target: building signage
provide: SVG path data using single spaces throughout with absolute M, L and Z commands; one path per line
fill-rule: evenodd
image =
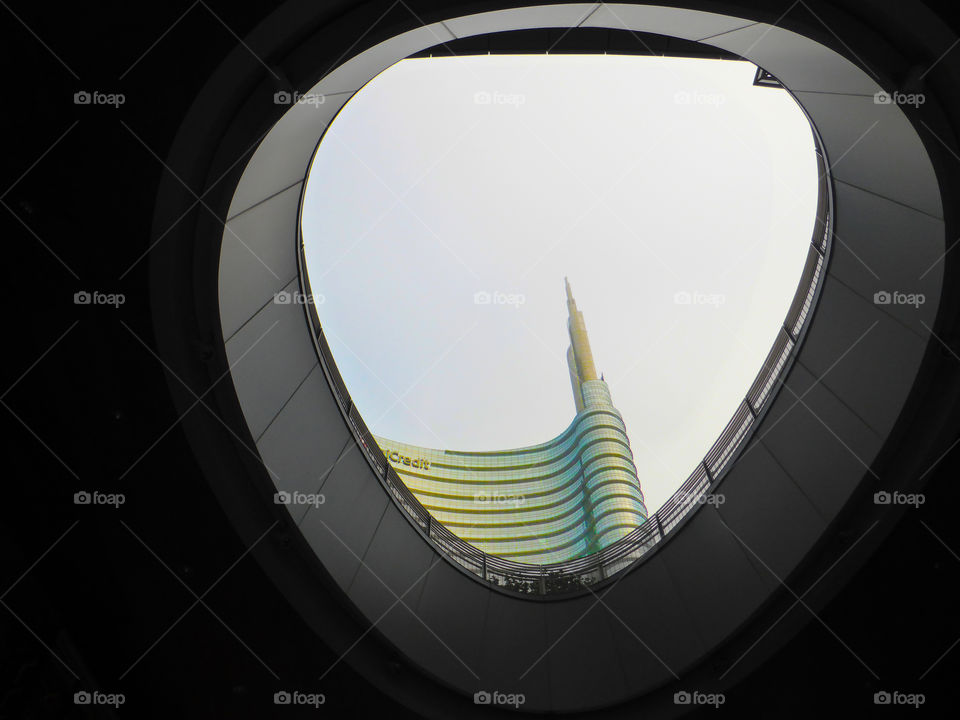
M 389 461 L 394 464 L 407 466 L 413 468 L 428 470 L 430 465 L 429 461 L 424 458 L 411 458 L 402 454 L 397 451 L 392 451 L 384 450 L 384 454 Z

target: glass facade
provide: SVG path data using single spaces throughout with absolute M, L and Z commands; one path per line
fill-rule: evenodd
M 435 518 L 460 537 L 487 553 L 526 563 L 544 564 L 564 561 L 597 552 L 644 524 L 647 512 L 623 419 L 612 403 L 607 382 L 597 377 L 582 315 L 567 283 L 568 327 L 571 343 L 567 356 L 576 411 L 573 421 L 561 435 L 542 444 L 501 451 L 467 452 L 419 447 L 379 437 L 375 438 L 397 474 Z

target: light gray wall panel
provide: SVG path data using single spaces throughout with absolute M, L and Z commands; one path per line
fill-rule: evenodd
M 317 355 L 311 340 L 302 306 L 270 302 L 226 343 L 226 352 L 234 385 L 252 436 L 257 439 L 318 361 Z
M 865 97 L 796 92 L 797 98 L 810 115 L 822 136 L 827 158 L 833 177 L 939 218 L 944 216 L 935 173 L 917 132 L 897 105 L 876 103 L 873 96 Z
M 825 93 L 847 93 L 872 96 L 881 89 L 876 82 L 852 63 L 834 51 L 802 36 L 785 29 L 765 24 L 757 24 L 707 40 L 709 44 L 728 50 L 748 59 L 771 73 L 793 91 L 815 91 Z
M 507 30 L 533 29 L 547 27 L 575 27 L 597 8 L 600 3 L 582 3 L 576 4 L 520 8 L 482 13 L 448 20 L 444 23 L 456 37 L 461 38 L 469 36 Z
M 336 462 L 350 435 L 344 424 L 336 421 L 338 410 L 321 367 L 316 365 L 256 444 L 278 490 L 316 493 L 323 480 Z M 322 421 L 323 416 L 331 419 L 326 422 Z
M 402 596 L 408 605 L 415 606 L 423 589 L 427 572 L 431 565 L 441 559 L 416 532 L 397 506 L 390 502 L 379 524 L 363 560 L 361 567 L 349 588 L 351 596 L 368 617 L 377 617 L 396 601 L 394 594 Z
M 253 154 L 242 175 L 228 212 L 228 218 L 232 218 L 257 203 L 304 179 L 314 149 L 325 128 L 349 97 L 349 94 L 331 95 L 324 96 L 323 104 L 293 104 L 266 135 Z
M 341 587 L 346 588 L 353 578 L 387 505 L 391 502 L 377 481 L 361 452 L 354 445 L 342 456 L 319 489 L 326 501 L 317 508 L 309 508 L 300 526 L 300 530 L 323 564 Z
M 882 443 L 882 439 L 802 366 L 794 364 L 785 387 L 780 392 L 760 427 L 757 438 L 765 447 L 827 522 L 832 520 L 865 476 Z
M 633 5 L 618 3 L 604 3 L 582 23 L 582 27 L 598 27 L 624 29 L 636 32 L 649 32 L 692 40 L 697 40 L 751 25 L 752 21 L 710 13 L 677 8 Z
M 892 428 L 902 408 L 917 373 L 927 341 L 919 337 L 892 318 L 871 301 L 865 300 L 828 275 L 823 290 L 822 305 L 798 356 L 798 362 L 814 375 L 879 435 L 885 436 Z
M 428 47 L 451 41 L 455 38 L 443 24 L 438 23 L 418 28 L 391 38 L 373 47 L 344 63 L 324 78 L 311 92 L 341 93 L 357 91 L 372 78 L 400 59 Z
M 904 303 L 883 305 L 880 309 L 923 337 L 927 337 L 935 319 L 943 277 L 943 258 L 945 247 L 944 223 L 927 215 L 843 183 L 836 183 L 837 204 L 844 210 L 836 219 L 833 249 L 827 272 L 866 300 L 873 302 L 877 292 L 913 294 L 923 294 L 924 302 L 918 306 Z
M 267 302 L 296 276 L 297 270 L 295 250 L 296 244 L 300 183 L 226 223 L 221 250 L 219 294 L 223 335 L 227 340 Z

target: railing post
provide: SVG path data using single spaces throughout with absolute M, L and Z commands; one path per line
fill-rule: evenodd
M 745 398 L 745 402 L 748 408 L 748 410 L 753 419 L 755 420 L 757 419 L 757 415 L 749 399 L 750 398 Z
M 481 576 L 483 580 L 487 580 L 487 554 L 483 552 L 482 557 L 482 561 Z
M 428 537 L 432 537 L 432 515 L 428 514 L 427 519 L 427 535 Z
M 709 483 L 712 485 L 714 479 L 707 464 L 705 460 L 702 463 L 703 468 Z
M 664 534 L 658 511 L 654 515 L 656 526 L 659 532 L 661 540 L 664 538 Z
M 541 595 L 546 595 L 545 581 L 544 572 L 542 566 L 539 569 L 539 586 Z

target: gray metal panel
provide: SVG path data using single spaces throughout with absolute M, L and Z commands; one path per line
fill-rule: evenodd
M 333 467 L 341 450 L 351 436 L 342 422 L 319 422 L 318 418 L 339 411 L 322 370 L 317 364 L 257 443 L 258 450 L 277 488 L 289 492 L 316 493 L 326 475 Z M 294 516 L 300 520 L 306 508 Z
M 232 218 L 259 202 L 304 179 L 316 143 L 331 120 L 350 95 L 326 95 L 322 104 L 294 104 L 269 131 L 255 151 L 244 171 L 228 210 L 228 218 Z
M 868 468 L 883 442 L 829 390 L 804 368 L 795 363 L 788 378 L 760 427 L 758 438 L 827 522 L 833 519 L 868 472 Z
M 872 96 L 881 89 L 871 78 L 851 62 L 832 50 L 803 36 L 781 28 L 765 24 L 757 24 L 709 39 L 707 43 L 736 53 L 767 70 L 793 91 L 813 91 L 825 93 L 846 93 L 866 95 Z
M 669 574 L 705 646 L 710 650 L 722 642 L 766 600 L 776 583 L 766 574 L 759 574 L 749 553 L 723 524 L 713 507 L 705 507 L 692 518 L 675 537 L 662 555 Z
M 358 90 L 372 78 L 402 58 L 428 47 L 456 39 L 443 23 L 429 24 L 390 38 L 344 63 L 328 75 L 310 91 L 314 93 L 333 92 L 340 93 L 347 92 L 352 93 Z
M 361 612 L 376 625 L 377 630 L 389 641 L 429 672 L 465 689 L 476 691 L 479 680 L 475 661 L 471 663 L 454 651 L 445 638 L 438 633 L 415 611 L 426 586 L 428 572 L 446 561 L 434 552 L 416 532 L 398 508 L 391 503 L 387 507 L 353 581 L 348 588 L 350 598 Z M 457 614 L 461 612 L 455 597 L 447 598 L 448 608 L 457 608 Z M 477 592 L 478 588 L 460 586 L 462 590 Z
M 639 567 L 621 578 L 608 590 L 601 593 L 608 609 L 610 626 L 615 637 L 617 650 L 627 682 L 629 694 L 636 695 L 649 691 L 672 680 L 701 657 L 706 648 L 692 621 L 689 609 L 678 594 L 664 563 L 665 551 L 649 558 Z
M 226 223 L 221 249 L 219 295 L 223 336 L 228 339 L 270 299 L 296 276 L 297 268 L 294 250 L 296 246 L 298 209 L 301 184 L 298 184 Z
M 704 12 L 677 8 L 609 3 L 605 3 L 583 23 L 581 27 L 595 27 L 625 29 L 640 32 L 649 32 L 691 40 L 699 40 L 753 24 L 752 21 Z
M 300 526 L 301 532 L 316 554 L 319 560 L 342 588 L 346 588 L 355 574 L 362 557 L 371 541 L 375 530 L 390 500 L 374 477 L 366 460 L 354 443 L 342 456 L 319 488 L 326 501 L 317 508 L 310 507 Z
M 876 298 L 881 304 L 888 295 L 891 303 L 877 307 L 926 339 L 929 334 L 927 327 L 932 327 L 939 303 L 943 277 L 945 241 L 945 225 L 942 221 L 843 183 L 836 183 L 837 204 L 844 210 L 836 219 L 833 253 L 827 272 L 869 302 L 874 302 L 876 293 L 888 293 Z M 894 291 L 907 295 L 920 293 L 925 297 L 921 305 L 894 302 Z
M 433 566 L 426 578 L 416 611 L 420 618 L 445 641 L 449 648 L 460 660 L 451 659 L 451 663 L 463 668 L 464 664 L 470 669 L 463 672 L 463 688 L 469 695 L 487 687 L 482 672 L 482 640 L 487 607 L 491 591 L 463 574 L 445 560 Z M 410 656 L 418 660 L 417 650 L 414 648 Z
M 347 590 L 358 607 L 370 618 L 378 617 L 401 596 L 406 604 L 415 606 L 423 589 L 427 572 L 431 564 L 441 559 L 416 532 L 395 504 L 390 503 L 379 523 L 357 574 Z M 403 552 L 398 552 L 398 548 L 403 548 Z
M 724 479 L 716 493 L 725 501 L 717 507 L 721 519 L 733 533 L 756 554 L 756 565 L 783 580 L 793 571 L 819 538 L 827 526 L 811 502 L 778 464 L 762 444 L 754 442 L 741 456 L 732 470 Z M 773 544 L 768 540 L 774 537 L 778 539 Z
M 525 710 L 548 710 L 552 707 L 549 691 L 548 665 L 544 656 L 547 634 L 545 620 L 546 606 L 542 603 L 518 600 L 498 593 L 491 593 L 487 612 L 482 646 L 483 654 L 482 668 L 479 672 L 487 691 L 499 690 L 506 693 L 523 692 L 526 697 Z
M 575 600 L 559 603 L 547 613 L 547 641 L 544 649 L 551 648 L 543 662 L 548 664 L 551 700 L 555 709 L 567 711 L 582 710 L 603 706 L 626 694 L 625 678 L 617 656 L 609 650 L 615 639 L 604 607 L 592 594 Z
M 226 352 L 235 388 L 251 434 L 256 440 L 278 413 L 313 367 L 319 363 L 307 326 L 303 306 L 270 302 L 226 343 Z
M 823 376 L 822 383 L 879 435 L 886 436 L 899 415 L 917 373 L 927 342 L 881 311 L 881 307 L 859 296 L 828 274 L 823 288 L 822 305 L 798 357 L 798 362 L 817 377 Z
M 798 92 L 797 99 L 810 115 L 821 134 L 833 177 L 939 218 L 943 218 L 943 209 L 936 175 L 919 136 L 898 106 L 893 104 L 876 104 L 873 97 L 861 97 Z
M 460 38 L 474 35 L 511 30 L 515 30 L 560 27 L 575 27 L 597 8 L 600 3 L 581 3 L 577 4 L 515 8 L 476 14 L 448 20 L 444 23 L 456 37 Z

